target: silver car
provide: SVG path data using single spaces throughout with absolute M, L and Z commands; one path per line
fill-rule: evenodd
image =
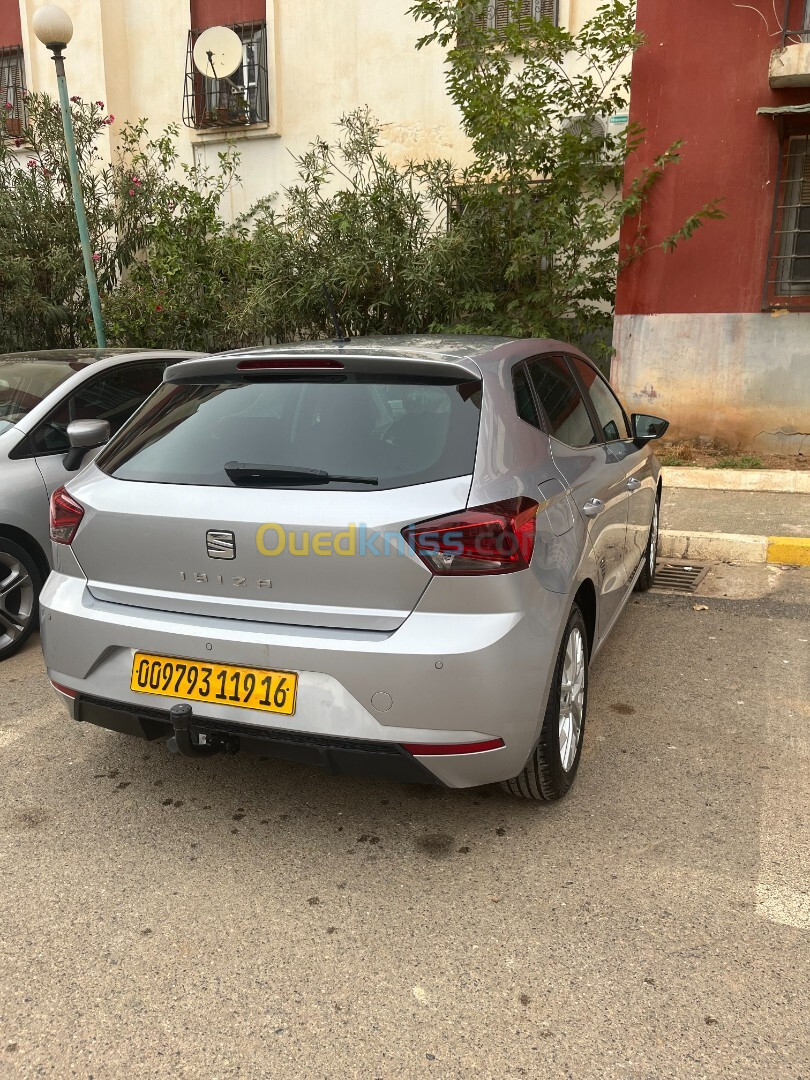
M 99 444 L 120 428 L 132 413 L 160 384 L 166 365 L 200 353 L 111 349 L 102 351 L 80 349 L 0 354 L 0 661 L 21 647 L 36 626 L 38 593 L 49 571 L 51 547 L 48 522 L 49 495 L 69 479 Z M 72 423 L 75 446 L 71 446 L 68 428 Z M 83 422 L 107 421 L 101 427 Z
M 461 787 L 501 781 L 514 795 L 555 800 L 567 792 L 578 769 L 585 726 L 589 668 L 634 588 L 650 588 L 655 570 L 660 477 L 650 444 L 668 425 L 658 417 L 627 415 L 606 381 L 580 351 L 556 341 L 413 337 L 299 344 L 192 360 L 167 369 L 163 385 L 92 463 L 53 496 L 51 521 L 55 566 L 42 594 L 42 643 L 51 680 L 74 719 L 149 739 L 167 738 L 170 748 L 192 757 L 240 749 L 323 766 L 335 772 Z

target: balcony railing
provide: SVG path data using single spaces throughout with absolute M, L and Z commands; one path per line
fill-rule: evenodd
M 254 22 L 230 26 L 241 38 L 243 45 L 242 65 L 229 77 L 216 79 L 205 76 L 195 68 L 193 60 L 194 45 L 202 30 L 191 30 L 188 37 L 183 103 L 183 121 L 186 126 L 198 129 L 238 128 L 253 124 L 266 123 L 269 118 L 269 94 L 266 23 Z

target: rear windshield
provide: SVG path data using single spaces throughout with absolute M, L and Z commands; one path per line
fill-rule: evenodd
M 106 473 L 122 480 L 191 485 L 380 490 L 431 482 L 473 473 L 481 404 L 481 384 L 477 381 L 457 383 L 411 378 L 381 382 L 379 376 L 345 375 L 314 378 L 309 374 L 306 379 L 215 385 L 163 385 L 96 461 Z M 306 481 L 295 478 L 298 469 Z
M 0 432 L 14 425 L 43 400 L 57 387 L 86 365 L 80 361 L 69 362 L 19 358 L 0 360 Z

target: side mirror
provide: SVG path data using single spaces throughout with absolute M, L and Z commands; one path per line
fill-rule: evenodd
M 110 423 L 105 420 L 78 420 L 70 423 L 67 428 L 67 434 L 71 447 L 66 456 L 63 463 L 66 471 L 73 472 L 77 471 L 80 467 L 88 450 L 98 448 L 110 440 Z
M 631 418 L 634 442 L 640 447 L 654 440 L 660 439 L 670 427 L 669 421 L 662 418 L 646 414 L 632 414 Z

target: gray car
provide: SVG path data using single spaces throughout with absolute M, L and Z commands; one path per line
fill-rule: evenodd
M 0 354 L 0 661 L 21 647 L 36 625 L 38 592 L 49 571 L 51 547 L 48 522 L 49 495 L 66 482 L 98 444 L 98 427 L 77 425 L 78 445 L 72 447 L 67 428 L 72 422 L 104 420 L 109 424 L 109 431 L 115 433 L 161 382 L 166 365 L 200 353 L 111 349 L 103 351 L 80 349 Z
M 73 718 L 149 739 L 167 738 L 170 748 L 192 756 L 241 749 L 325 766 L 331 771 L 457 787 L 501 782 L 517 796 L 555 800 L 567 792 L 579 766 L 586 715 L 589 662 L 602 646 L 634 588 L 650 588 L 655 568 L 660 477 L 650 443 L 667 429 L 661 418 L 637 415 L 630 420 L 606 381 L 582 353 L 558 341 L 465 338 L 374 338 L 243 351 L 183 363 L 167 370 L 163 386 L 87 468 L 53 496 L 51 527 L 56 563 L 42 595 L 42 643 L 51 680 Z

